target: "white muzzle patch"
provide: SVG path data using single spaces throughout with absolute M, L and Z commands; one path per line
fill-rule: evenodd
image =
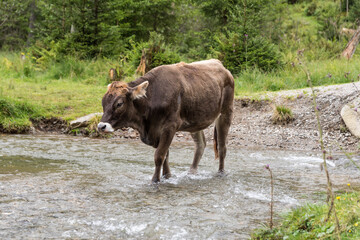
M 101 132 L 114 132 L 114 130 L 112 126 L 110 125 L 112 124 L 100 122 L 98 125 L 98 130 Z

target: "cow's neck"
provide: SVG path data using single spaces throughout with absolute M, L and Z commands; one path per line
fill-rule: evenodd
M 146 135 L 145 125 L 144 122 L 144 118 L 146 114 L 147 108 L 148 105 L 146 100 L 140 99 L 135 101 L 134 104 L 134 110 L 135 110 L 132 114 L 131 119 L 128 123 L 127 125 L 132 128 L 138 131 L 141 137 L 145 135 Z

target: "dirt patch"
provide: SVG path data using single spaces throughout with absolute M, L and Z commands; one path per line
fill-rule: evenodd
M 9 128 L 11 129 L 5 128 L 0 124 L 0 133 L 11 134 L 21 134 L 28 133 L 31 129 L 31 127 L 29 126 L 27 126 L 19 128 Z
M 33 120 L 31 120 L 32 122 L 33 127 L 32 131 L 34 132 L 41 131 L 39 132 L 59 133 L 67 133 L 68 131 L 68 122 L 60 118 L 57 118 L 54 117 L 50 118 L 45 118 Z

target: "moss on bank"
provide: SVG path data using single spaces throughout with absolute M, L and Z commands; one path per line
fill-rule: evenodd
M 337 236 L 335 228 L 334 219 L 332 218 L 325 222 L 327 216 L 328 208 L 327 204 L 307 204 L 307 205 L 299 207 L 284 215 L 277 227 L 270 229 L 266 227 L 255 231 L 252 235 L 252 239 L 301 239 L 337 239 Z M 337 196 L 336 199 L 335 206 L 340 223 L 341 239 L 360 239 L 360 192 L 352 192 L 350 193 L 345 193 Z

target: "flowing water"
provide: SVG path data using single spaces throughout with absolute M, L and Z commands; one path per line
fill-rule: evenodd
M 280 213 L 306 202 L 312 202 L 325 199 L 322 193 L 326 188 L 325 173 L 320 171 L 321 158 L 317 153 L 299 152 L 253 150 L 229 147 L 226 162 L 227 175 L 219 177 L 216 173 L 217 166 L 211 146 L 207 147 L 199 166 L 199 172 L 195 175 L 187 174 L 193 155 L 193 145 L 174 143 L 170 150 L 170 165 L 173 177 L 155 186 L 150 184 L 154 168 L 153 157 L 154 149 L 139 142 L 120 140 L 93 139 L 64 136 L 0 135 L 0 239 L 42 239 L 46 238 L 107 239 L 248 239 L 252 229 L 266 223 L 269 219 L 270 187 L 269 172 L 263 168 L 269 163 L 275 178 L 275 212 Z M 359 173 L 343 156 L 329 163 L 331 177 L 338 186 L 358 182 Z

